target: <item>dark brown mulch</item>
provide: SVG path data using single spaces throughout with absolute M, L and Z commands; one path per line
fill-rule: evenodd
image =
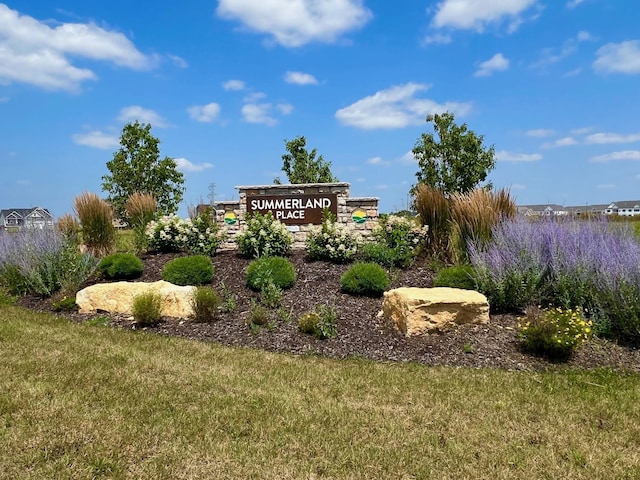
M 558 366 L 543 359 L 523 353 L 519 349 L 516 334 L 516 315 L 492 315 L 490 325 L 459 326 L 455 331 L 418 338 L 405 338 L 387 319 L 377 317 L 381 307 L 381 299 L 351 296 L 340 292 L 340 278 L 349 266 L 309 261 L 301 250 L 291 256 L 298 277 L 293 288 L 285 291 L 282 309 L 272 312 L 273 318 L 268 326 L 250 330 L 248 323 L 251 298 L 258 298 L 258 294 L 246 287 L 244 273 L 249 260 L 230 252 L 219 253 L 213 259 L 215 274 L 213 285 L 220 291 L 224 285 L 236 297 L 237 307 L 233 313 L 221 313 L 219 321 L 209 324 L 194 323 L 188 320 L 165 318 L 155 327 L 145 328 L 148 332 L 219 343 L 224 345 L 248 347 L 297 354 L 315 354 L 337 358 L 358 357 L 379 361 L 407 361 L 433 365 L 476 367 L 494 367 L 513 370 L 542 370 Z M 603 340 L 595 339 L 581 346 L 566 366 L 581 368 L 609 367 L 622 370 L 640 372 L 640 350 L 624 347 Z M 319 303 L 328 303 L 336 306 L 338 314 L 338 335 L 335 339 L 320 340 L 299 331 L 297 324 L 298 317 Z M 429 287 L 433 284 L 433 273 L 426 263 L 418 261 L 410 269 L 391 271 L 392 287 L 406 286 Z M 143 256 L 144 270 L 141 281 L 159 281 L 162 268 L 168 260 L 179 255 L 150 255 Z M 38 310 L 51 311 L 52 299 L 45 300 L 25 297 L 18 302 L 23 306 Z M 111 315 L 111 322 L 116 328 L 135 329 L 134 319 Z M 74 321 L 85 321 L 96 315 L 68 314 Z

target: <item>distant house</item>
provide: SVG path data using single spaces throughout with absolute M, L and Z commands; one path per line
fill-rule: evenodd
M 606 215 L 611 215 L 616 214 L 620 216 L 633 216 L 640 215 L 640 200 L 636 200 L 632 201 L 622 201 L 614 202 L 606 206 L 604 211 Z
M 540 205 L 527 205 L 517 206 L 517 210 L 518 214 L 530 217 L 533 216 L 561 216 L 568 215 L 569 211 L 564 207 L 560 205 L 554 204 L 542 204 Z
M 24 209 L 19 208 L 13 209 L 6 209 L 0 210 L 0 229 L 43 228 L 52 228 L 54 224 L 52 215 L 47 209 L 39 207 L 32 207 L 34 208 Z
M 589 215 L 593 216 L 605 214 L 607 206 L 606 204 L 593 204 L 595 205 L 573 206 L 566 207 L 570 215 L 578 216 L 585 215 Z

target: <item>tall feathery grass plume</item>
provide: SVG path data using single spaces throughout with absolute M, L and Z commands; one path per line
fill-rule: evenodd
M 95 193 L 88 192 L 85 192 L 75 197 L 73 207 L 76 214 L 80 221 L 81 228 L 82 242 L 90 253 L 97 257 L 100 257 L 113 251 L 115 244 L 116 231 L 113 223 L 114 215 L 112 207 L 105 201 L 99 198 Z

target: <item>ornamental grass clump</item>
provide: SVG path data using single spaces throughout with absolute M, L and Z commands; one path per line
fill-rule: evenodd
M 220 309 L 222 301 L 217 292 L 211 286 L 200 286 L 195 291 L 192 299 L 193 319 L 195 322 L 208 323 L 217 319 Z
M 235 240 L 241 254 L 248 257 L 256 258 L 264 256 L 287 256 L 290 254 L 293 237 L 284 224 L 274 219 L 271 211 L 264 215 L 258 212 L 254 212 L 247 220 L 246 229 L 236 235 Z
M 105 201 L 99 198 L 95 193 L 88 192 L 84 192 L 74 198 L 73 208 L 80 222 L 81 228 L 82 242 L 87 248 L 90 253 L 97 257 L 107 254 L 113 251 L 115 245 L 116 231 L 113 223 L 114 215 L 112 207 Z
M 157 210 L 157 202 L 154 196 L 148 193 L 135 192 L 128 197 L 124 206 L 127 217 L 127 221 L 132 228 L 134 233 L 134 240 L 136 251 L 143 252 L 147 250 L 148 246 L 148 239 L 146 235 L 146 226 L 155 218 Z
M 324 260 L 336 263 L 347 263 L 353 261 L 358 251 L 358 240 L 356 236 L 349 233 L 344 226 L 337 224 L 335 216 L 326 210 L 323 214 L 323 218 L 321 227 L 311 230 L 308 234 L 306 242 L 307 254 L 313 260 Z
M 156 324 L 161 320 L 162 298 L 160 294 L 152 291 L 150 291 L 137 295 L 133 300 L 132 311 L 134 319 L 137 325 L 142 326 L 151 326 Z
M 592 335 L 592 321 L 585 319 L 581 309 L 563 309 L 558 307 L 546 309 L 535 307 L 527 308 L 526 316 L 518 319 L 518 336 L 523 350 L 530 353 L 543 356 L 555 361 L 566 361 L 571 357 L 577 347 Z

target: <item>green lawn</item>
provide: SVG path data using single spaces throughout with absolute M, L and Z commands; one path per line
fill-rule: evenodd
M 238 478 L 275 479 L 335 478 L 372 479 L 450 479 L 483 478 L 605 479 L 640 478 L 640 376 L 603 370 L 588 372 L 565 370 L 540 374 L 376 363 L 356 359 L 339 361 L 310 356 L 299 357 L 226 347 L 97 326 L 81 325 L 4 305 L 0 309 L 0 479 L 165 478 L 169 479 Z

